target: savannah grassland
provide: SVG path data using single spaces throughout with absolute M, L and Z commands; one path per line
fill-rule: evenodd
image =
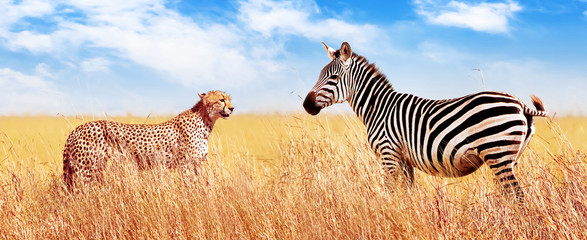
M 587 239 L 587 139 L 587 118 L 570 117 L 556 118 L 553 122 L 537 119 L 537 133 L 515 170 L 526 194 L 525 205 L 517 206 L 494 184 L 492 174 L 486 166 L 464 178 L 439 178 L 417 172 L 414 186 L 409 188 L 399 181 L 391 189 L 386 187 L 379 163 L 367 144 L 365 129 L 355 116 L 331 116 L 311 117 L 305 114 L 293 115 L 237 115 L 228 120 L 218 120 L 210 140 L 210 153 L 197 178 L 185 179 L 179 171 L 160 168 L 139 172 L 130 164 L 123 162 L 110 162 L 105 181 L 72 194 L 63 191 L 61 153 L 67 136 L 78 124 L 99 118 L 82 117 L 0 117 L 0 238 L 5 239 L 118 239 L 408 239 Z M 127 117 L 111 118 L 128 123 L 162 122 L 169 117 Z

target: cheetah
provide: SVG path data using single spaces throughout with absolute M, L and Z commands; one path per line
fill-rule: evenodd
M 208 145 L 207 140 L 218 118 L 228 119 L 234 109 L 229 95 L 221 91 L 211 91 L 204 94 L 199 93 L 200 101 L 190 109 L 165 122 L 158 124 L 128 124 L 104 120 L 89 122 L 79 126 L 70 134 L 66 142 L 63 153 L 64 182 L 69 190 L 76 183 L 86 183 L 101 179 L 107 160 L 115 159 L 116 156 L 124 156 L 132 161 L 141 170 L 156 164 L 161 164 L 167 168 L 174 168 L 180 166 L 196 166 L 207 159 Z

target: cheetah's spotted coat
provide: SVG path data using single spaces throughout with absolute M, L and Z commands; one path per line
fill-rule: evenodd
M 183 112 L 166 122 L 158 124 L 127 124 L 103 120 L 90 122 L 77 127 L 68 137 L 63 153 L 63 161 L 64 179 L 67 186 L 71 188 L 75 182 L 85 183 L 100 178 L 108 160 L 121 155 L 135 160 L 140 170 L 155 164 L 163 164 L 169 168 L 188 165 L 197 166 L 200 161 L 205 161 L 208 150 L 207 140 L 217 119 L 221 117 L 227 119 L 234 109 L 231 103 L 229 94 L 219 91 L 211 91 L 205 94 L 200 94 L 201 100 L 192 108 Z

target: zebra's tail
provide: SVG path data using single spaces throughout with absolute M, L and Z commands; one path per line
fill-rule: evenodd
M 539 98 L 533 94 L 531 96 L 532 103 L 536 109 L 532 109 L 527 106 L 524 106 L 524 112 L 529 115 L 543 117 L 547 117 L 548 113 L 548 111 L 544 105 L 540 98 Z

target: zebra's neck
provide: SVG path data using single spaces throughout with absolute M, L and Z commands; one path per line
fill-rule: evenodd
M 376 68 L 375 64 L 370 64 L 363 56 L 357 56 L 354 60 L 355 62 L 349 70 L 348 78 L 350 91 L 349 92 L 348 101 L 352 109 L 363 122 L 367 126 L 373 116 L 381 112 L 378 109 L 385 105 L 384 103 L 393 96 L 396 92 L 386 78 L 387 77 Z

